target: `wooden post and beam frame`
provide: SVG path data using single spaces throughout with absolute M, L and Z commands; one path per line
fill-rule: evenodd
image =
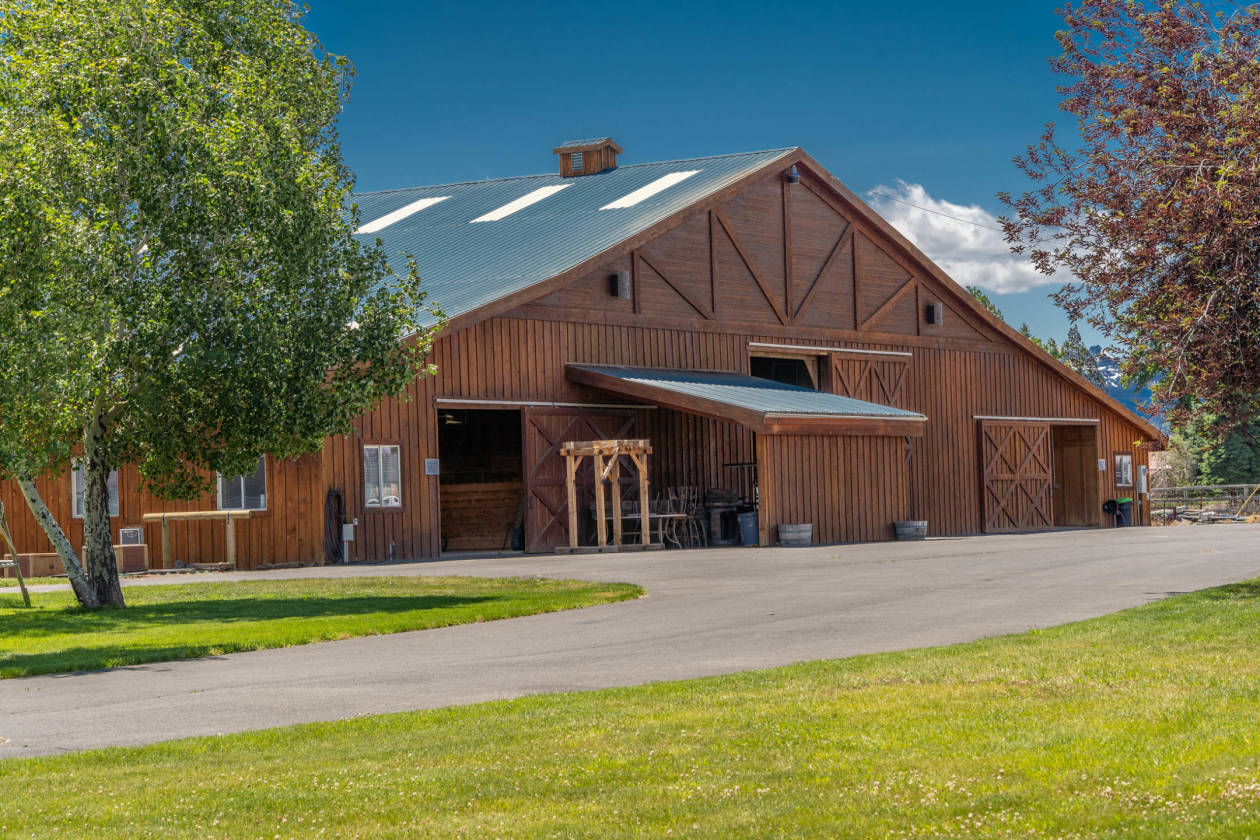
M 237 568 L 236 543 L 234 522 L 239 519 L 250 519 L 253 514 L 253 510 L 219 510 L 215 511 L 200 511 L 155 513 L 145 514 L 140 518 L 144 523 L 161 522 L 161 568 L 168 569 L 173 567 L 169 527 L 169 522 L 188 521 L 223 520 L 225 524 L 225 562 L 234 569 Z
M 598 551 L 648 548 L 654 545 L 651 541 L 648 468 L 648 457 L 652 452 L 650 441 L 643 439 L 609 440 L 564 443 L 559 452 L 566 460 L 566 488 L 567 492 L 569 545 L 556 547 L 558 551 L 577 552 L 585 549 Z M 638 472 L 640 529 L 641 539 L 639 546 L 623 546 L 623 529 L 620 490 L 621 467 L 620 458 L 624 455 L 631 460 Z M 583 457 L 592 457 L 594 472 L 594 491 L 597 547 L 578 546 L 579 517 L 576 478 Z M 609 547 L 606 520 L 608 516 L 604 488 L 605 481 L 610 481 L 612 489 L 611 510 L 613 544 Z

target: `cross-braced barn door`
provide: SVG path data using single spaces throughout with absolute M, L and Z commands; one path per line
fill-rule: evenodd
M 909 368 L 909 359 L 905 357 L 863 355 L 857 356 L 835 354 L 832 358 L 832 390 L 840 395 L 884 405 L 903 407 L 905 385 Z
M 1020 421 L 980 421 L 980 445 L 982 464 L 985 531 L 990 533 L 1048 528 L 1053 524 L 1052 463 L 1052 448 L 1049 423 Z
M 533 553 L 552 552 L 556 546 L 569 544 L 567 496 L 564 461 L 558 450 L 566 442 L 634 438 L 637 416 L 634 410 L 562 408 L 526 408 L 523 412 L 523 450 L 526 500 L 525 525 L 526 551 Z M 593 480 L 590 460 L 585 458 L 583 468 L 578 474 L 579 502 L 584 514 L 593 498 Z

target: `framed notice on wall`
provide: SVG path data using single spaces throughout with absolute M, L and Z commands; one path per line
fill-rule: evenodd
M 433 458 L 426 458 L 424 461 L 424 475 L 436 476 L 440 474 L 440 463 L 439 459 Z

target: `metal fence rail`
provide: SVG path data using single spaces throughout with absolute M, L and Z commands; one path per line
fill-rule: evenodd
M 1150 491 L 1150 506 L 1153 517 L 1165 519 L 1200 520 L 1216 518 L 1228 518 L 1260 515 L 1260 484 L 1240 484 L 1235 485 L 1186 486 L 1174 487 L 1153 487 Z

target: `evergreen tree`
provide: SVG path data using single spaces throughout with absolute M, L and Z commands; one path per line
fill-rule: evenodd
M 1220 418 L 1212 415 L 1205 415 L 1198 418 L 1186 436 L 1197 457 L 1198 465 L 1198 483 L 1206 485 L 1260 483 L 1260 419 L 1253 419 L 1223 432 L 1214 430 Z
M 980 287 L 973 285 L 969 285 L 965 287 L 967 292 L 993 314 L 999 318 L 1005 320 L 1000 310 Z
M 1105 388 L 1105 380 L 1098 366 L 1096 358 L 1084 344 L 1078 327 L 1073 323 L 1062 346 L 1060 360 L 1075 371 L 1092 384 L 1100 388 Z
M 1032 333 L 1029 325 L 1025 322 L 1019 327 L 1019 332 L 1054 358 L 1062 360 L 1062 350 L 1053 338 L 1043 340 Z

